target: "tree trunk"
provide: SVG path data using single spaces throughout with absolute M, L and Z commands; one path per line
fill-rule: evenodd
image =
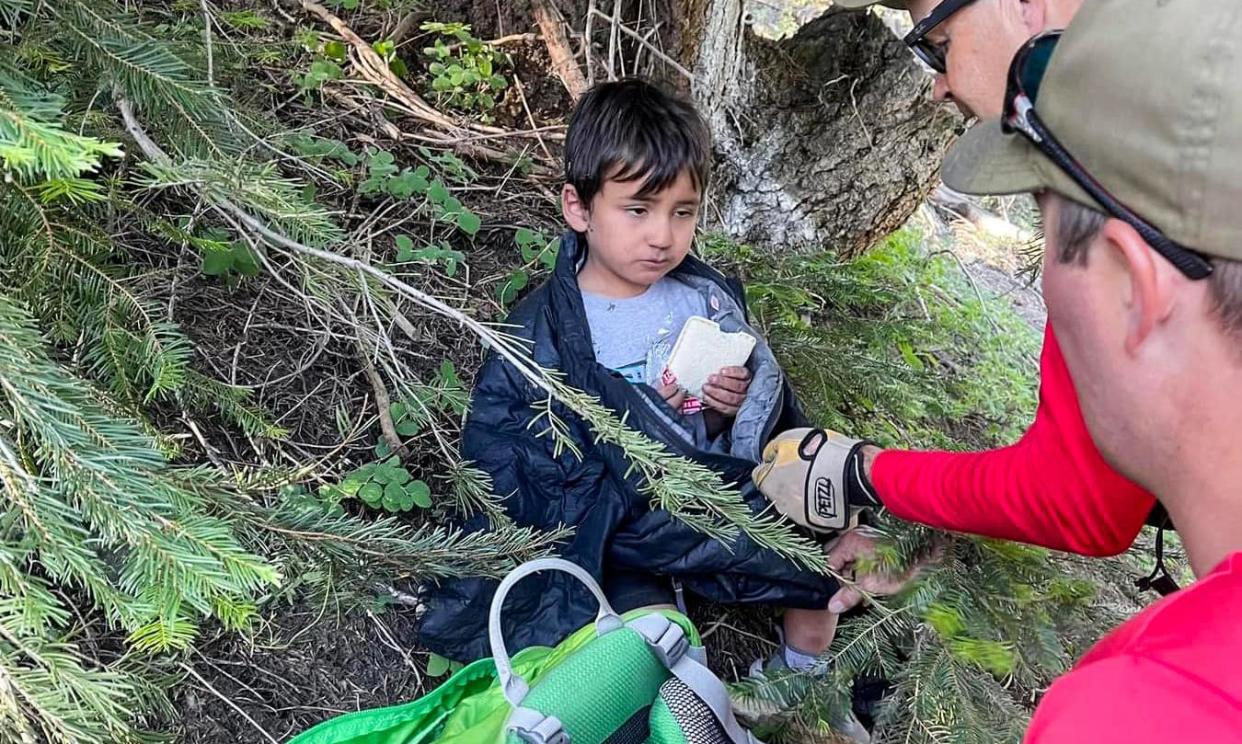
M 954 118 L 929 101 L 930 76 L 921 69 L 904 46 L 875 14 L 832 9 L 785 41 L 759 39 L 747 26 L 744 0 L 668 0 L 678 38 L 671 40 L 684 64 L 695 71 L 692 93 L 713 126 L 718 159 L 708 203 L 708 223 L 738 238 L 770 245 L 831 247 L 849 255 L 863 251 L 904 223 L 936 184 L 940 162 L 952 138 Z
M 748 26 L 747 0 L 554 0 L 574 33 L 570 43 L 583 63 L 581 33 L 590 27 L 594 80 L 606 79 L 611 58 L 619 61 L 613 73 L 633 73 L 633 60 L 642 59 L 638 72 L 660 78 L 692 94 L 712 126 L 718 157 L 706 209 L 707 225 L 745 241 L 786 248 L 833 248 L 848 256 L 861 252 L 903 224 L 938 183 L 938 169 L 958 119 L 930 101 L 930 78 L 881 18 L 872 13 L 832 8 L 787 40 L 773 41 L 757 37 Z M 505 4 L 504 32 L 533 27 L 528 0 Z M 693 73 L 693 81 L 658 58 L 664 53 Z M 627 31 L 612 28 L 614 14 Z M 587 24 L 588 7 L 598 12 Z

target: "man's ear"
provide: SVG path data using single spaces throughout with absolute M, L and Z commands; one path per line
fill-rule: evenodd
M 567 183 L 562 187 L 561 198 L 562 212 L 566 223 L 574 231 L 580 233 L 586 233 L 588 229 L 590 220 L 590 213 L 589 204 L 582 201 L 574 185 Z
M 1177 270 L 1162 259 L 1129 224 L 1117 219 L 1108 219 L 1096 240 L 1104 244 L 1093 249 L 1106 248 L 1127 275 L 1116 285 L 1121 293 L 1120 300 L 1124 303 L 1127 322 L 1125 345 L 1127 353 L 1134 354 L 1158 326 L 1168 319 L 1173 311 Z
M 1047 4 L 1049 0 L 1020 0 L 1020 4 L 1024 21 L 1029 34 L 1033 36 L 1043 32 L 1048 22 L 1048 9 Z

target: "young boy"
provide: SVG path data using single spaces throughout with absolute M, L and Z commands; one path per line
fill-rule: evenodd
M 709 128 L 692 106 L 639 79 L 596 86 L 579 101 L 567 134 L 562 209 L 571 231 L 564 236 L 553 276 L 517 306 L 508 320 L 529 341 L 538 364 L 563 371 L 567 383 L 598 397 L 604 406 L 628 416 L 626 422 L 677 453 L 705 465 L 735 484 L 756 513 L 768 505 L 748 475 L 773 433 L 808 425 L 770 349 L 748 324 L 742 288 L 689 254 L 710 169 Z M 784 606 L 784 645 L 771 662 L 804 668 L 829 647 L 837 619 L 825 609 L 838 584 L 831 578 L 806 572 L 742 537 L 727 546 L 654 509 L 618 448 L 598 443 L 580 418 L 560 410 L 583 455 L 557 450 L 538 422 L 536 405 L 547 398 L 495 353 L 480 371 L 463 437 L 463 456 L 489 474 L 516 524 L 546 529 L 568 524 L 575 531 L 560 553 L 593 573 L 617 610 L 672 603 L 677 586 L 717 602 Z M 595 602 L 579 584 L 550 572 L 521 582 L 507 600 L 504 633 L 511 648 L 554 644 L 595 617 Z M 469 578 L 432 588 L 420 633 L 421 643 L 449 658 L 467 660 L 487 655 L 486 619 L 495 581 Z M 746 366 L 721 368 L 703 388 L 701 400 L 693 400 L 664 371 L 670 349 L 686 320 L 697 315 L 716 321 L 725 332 L 749 332 L 758 342 Z M 486 528 L 480 516 L 467 528 Z

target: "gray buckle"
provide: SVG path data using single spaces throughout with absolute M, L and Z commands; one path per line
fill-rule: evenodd
M 505 728 L 514 734 L 518 739 L 526 744 L 571 744 L 571 740 L 562 723 L 555 716 L 545 715 L 529 708 L 516 708 L 511 715 Z
M 650 648 L 667 668 L 671 669 L 687 652 L 689 648 L 689 642 L 682 628 L 676 623 L 670 622 L 660 638 L 654 641 L 648 641 Z

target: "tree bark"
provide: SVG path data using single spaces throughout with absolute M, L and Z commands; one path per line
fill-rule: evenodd
M 625 59 L 642 58 L 640 72 L 659 78 L 692 95 L 712 126 L 717 157 L 706 209 L 707 225 L 742 240 L 783 249 L 834 249 L 845 255 L 857 255 L 902 225 L 938 184 L 939 165 L 961 119 L 930 101 L 930 77 L 880 17 L 872 13 L 832 8 L 790 38 L 777 42 L 757 37 L 749 27 L 746 0 L 557 0 L 555 4 L 573 28 L 584 32 L 588 7 L 625 20 L 630 33 L 617 33 Z M 607 17 L 594 17 L 592 46 L 596 80 L 603 79 L 612 32 Z M 534 26 L 529 0 L 506 4 L 505 31 Z M 693 74 L 689 78 L 659 58 L 665 53 Z
M 875 14 L 832 9 L 783 42 L 761 39 L 748 30 L 744 0 L 682 0 L 666 7 L 678 23 L 676 44 L 683 61 L 696 72 L 691 91 L 712 125 L 718 158 L 708 201 L 708 224 L 742 240 L 782 247 L 830 247 L 850 256 L 864 250 L 903 224 L 938 182 L 939 165 L 952 138 L 955 119 L 929 100 L 930 79 L 901 43 Z

